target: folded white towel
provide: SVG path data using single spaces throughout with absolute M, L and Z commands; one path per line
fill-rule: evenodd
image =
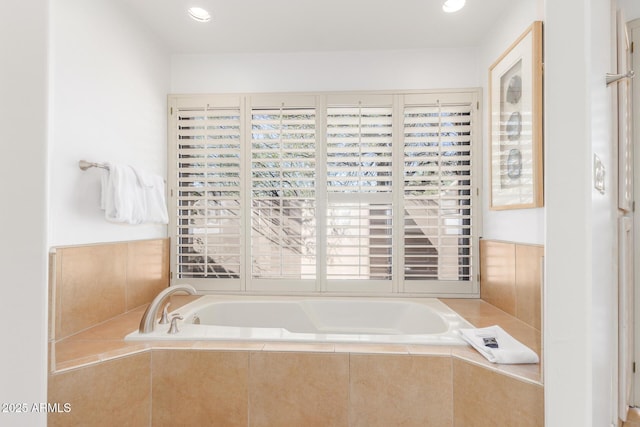
M 168 214 L 165 195 L 165 187 L 164 180 L 161 176 L 152 174 L 147 174 L 143 177 L 146 184 L 143 189 L 145 198 L 146 205 L 145 222 L 168 224 Z
M 110 221 L 137 224 L 148 222 L 168 224 L 168 216 L 165 199 L 164 181 L 162 177 L 126 165 L 108 164 L 108 169 L 102 174 L 102 188 L 101 207 L 105 212 L 105 218 Z
M 500 327 L 496 325 L 491 327 L 472 329 L 460 329 L 459 331 L 463 339 L 473 346 L 476 350 L 491 362 L 501 364 L 518 364 L 539 363 L 539 356 L 531 349 L 515 339 Z
M 108 168 L 107 176 L 102 181 L 103 186 L 102 189 L 103 194 L 102 201 L 106 219 L 113 222 L 122 222 L 132 224 L 139 224 L 143 222 L 146 208 L 142 188 L 139 184 L 137 176 L 133 169 L 129 166 L 116 164 L 108 164 Z

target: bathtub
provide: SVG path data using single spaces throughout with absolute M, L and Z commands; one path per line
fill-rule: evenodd
M 169 325 L 156 325 L 153 332 L 144 335 L 135 331 L 126 336 L 126 340 L 224 340 L 352 343 L 464 345 L 464 341 L 457 334 L 457 329 L 474 327 L 438 299 L 432 298 L 401 299 L 395 298 L 327 297 L 273 297 L 205 295 L 175 310 L 172 314 L 180 313 L 183 319 L 177 323 L 179 333 L 168 334 Z

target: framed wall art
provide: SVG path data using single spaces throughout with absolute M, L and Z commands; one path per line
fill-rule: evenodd
M 543 184 L 542 73 L 542 22 L 536 21 L 492 64 L 489 70 L 490 164 L 490 208 L 496 210 L 543 207 Z

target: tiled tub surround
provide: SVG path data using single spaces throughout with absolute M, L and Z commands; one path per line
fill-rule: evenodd
M 214 341 L 136 342 L 124 341 L 125 335 L 136 329 L 145 307 L 137 307 L 136 293 L 145 293 L 147 302 L 168 282 L 163 261 L 156 267 L 146 266 L 153 272 L 154 290 L 143 291 L 148 273 L 135 273 L 136 266 L 127 264 L 131 257 L 154 252 L 138 241 L 107 248 L 81 247 L 95 254 L 85 259 L 72 248 L 59 248 L 53 256 L 56 263 L 52 302 L 50 353 L 49 402 L 71 403 L 71 413 L 49 413 L 49 426 L 103 425 L 158 426 L 168 425 L 273 426 L 293 425 L 344 426 L 448 426 L 465 427 L 507 425 L 512 426 L 543 426 L 543 393 L 541 365 L 493 365 L 468 346 L 452 346 Z M 443 299 L 445 303 L 478 328 L 497 324 L 540 354 L 540 331 L 525 322 L 481 300 Z M 69 277 L 58 269 L 68 253 L 77 258 L 75 264 L 97 262 L 94 256 L 120 259 L 104 270 L 104 275 L 115 274 L 111 279 L 96 276 L 100 263 L 83 271 L 80 266 L 65 270 L 77 271 Z M 72 313 L 79 307 L 63 297 L 76 294 L 85 305 L 98 304 L 93 314 L 78 321 Z M 155 258 L 167 259 L 165 240 L 155 242 Z M 173 310 L 197 297 L 172 296 Z M 107 320 L 102 310 L 115 301 L 119 312 Z M 103 293 L 90 298 L 78 283 Z M 118 291 L 98 289 L 111 283 Z M 117 277 L 124 277 L 126 285 L 115 283 Z M 143 279 L 131 288 L 131 278 Z
M 341 426 L 497 426 L 543 426 L 543 390 L 539 365 L 493 365 L 468 346 L 333 344 L 219 341 L 133 342 L 123 340 L 126 334 L 137 328 L 143 308 L 138 308 L 52 345 L 56 363 L 49 380 L 49 402 L 72 403 L 71 413 L 49 414 L 49 426 L 101 425 L 171 425 L 272 426 L 296 425 Z M 483 301 L 446 299 L 442 300 L 477 327 L 500 324 L 515 337 L 539 352 L 537 330 Z M 172 308 L 198 297 L 173 296 Z

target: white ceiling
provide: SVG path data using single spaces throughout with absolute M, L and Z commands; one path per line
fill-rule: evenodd
M 479 45 L 487 32 L 500 23 L 509 5 L 523 0 L 468 0 L 465 8 L 453 14 L 445 14 L 441 8 L 443 0 L 118 0 L 133 14 L 142 20 L 168 47 L 172 53 L 279 52 L 333 51 L 338 50 L 412 49 L 442 47 L 470 47 Z M 187 16 L 186 9 L 191 6 L 203 7 L 211 13 L 213 19 L 208 23 L 197 23 Z

